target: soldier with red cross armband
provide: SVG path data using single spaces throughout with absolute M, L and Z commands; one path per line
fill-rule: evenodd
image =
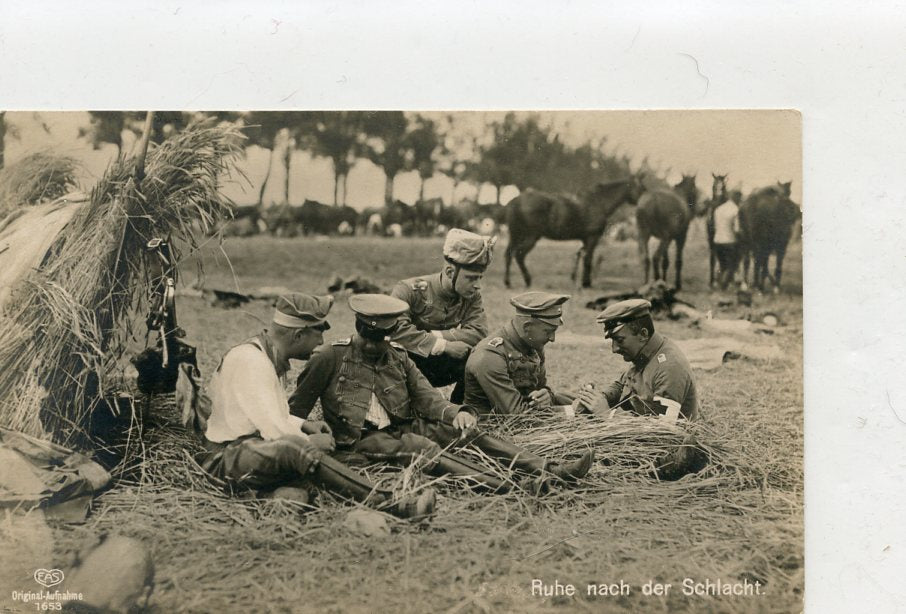
M 611 340 L 612 350 L 632 365 L 620 377 L 600 392 L 589 385 L 582 389 L 577 396 L 580 405 L 593 413 L 605 415 L 621 410 L 640 415 L 653 415 L 672 423 L 678 419 L 695 420 L 699 407 L 695 382 L 689 362 L 677 345 L 656 331 L 650 312 L 651 304 L 644 299 L 630 299 L 610 305 L 595 320 L 604 326 L 604 336 Z

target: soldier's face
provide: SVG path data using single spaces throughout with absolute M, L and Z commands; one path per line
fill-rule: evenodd
M 467 297 L 471 297 L 480 291 L 480 286 L 483 275 L 483 273 L 464 270 L 461 270 L 457 277 L 454 289 L 460 296 Z
M 625 326 L 610 336 L 612 348 L 612 352 L 621 356 L 624 361 L 631 362 L 638 356 L 648 339 L 647 331 L 643 328 L 638 335 L 634 333 L 627 327 Z
M 303 360 L 309 359 L 314 349 L 323 343 L 323 329 L 311 327 L 298 330 L 295 334 L 293 346 L 291 349 L 291 358 Z
M 555 341 L 557 326 L 536 320 L 528 320 L 525 325 L 525 340 L 534 350 L 540 350 L 548 343 Z

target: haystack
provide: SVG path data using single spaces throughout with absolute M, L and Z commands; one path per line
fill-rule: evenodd
M 113 163 L 91 193 L 90 198 L 58 235 L 43 259 L 42 265 L 14 287 L 0 323 L 0 425 L 69 446 L 83 446 L 89 443 L 89 424 L 94 410 L 108 397 L 114 391 L 110 376 L 125 349 L 135 315 L 148 289 L 144 247 L 149 239 L 162 236 L 194 249 L 198 239 L 213 230 L 216 221 L 229 215 L 229 205 L 218 192 L 218 178 L 227 173 L 243 137 L 236 127 L 200 122 L 149 150 L 144 165 L 144 179 L 136 182 L 134 159 L 119 159 Z
M 0 169 L 0 219 L 22 207 L 52 201 L 71 191 L 77 186 L 76 173 L 79 165 L 73 158 L 44 152 L 38 152 L 29 155 L 10 165 Z

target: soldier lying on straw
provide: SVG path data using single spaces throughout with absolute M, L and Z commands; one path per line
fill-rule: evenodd
M 400 315 L 409 308 L 405 302 L 390 296 L 361 294 L 350 297 L 349 305 L 356 315 L 356 334 L 350 338 L 319 348 L 305 367 L 290 398 L 290 406 L 294 415 L 307 417 L 319 398 L 325 418 L 332 429 L 340 453 L 358 455 L 374 461 L 388 461 L 407 465 L 420 456 L 427 457 L 429 473 L 468 476 L 492 490 L 506 490 L 510 485 L 486 468 L 446 452 L 442 448 L 472 444 L 488 455 L 539 478 L 527 481 L 528 488 L 537 493 L 546 489 L 545 477 L 549 474 L 562 480 L 573 480 L 583 477 L 589 470 L 594 458 L 593 451 L 586 452 L 579 460 L 569 463 L 552 463 L 509 442 L 489 436 L 475 429 L 477 419 L 472 408 L 451 403 L 426 380 L 403 348 L 388 340 L 398 325 Z
M 334 442 L 330 429 L 324 422 L 303 420 L 290 414 L 282 383 L 291 359 L 307 359 L 314 348 L 323 343 L 323 332 L 329 328 L 326 318 L 333 301 L 332 297 L 291 294 L 279 297 L 273 319 L 265 331 L 229 350 L 223 358 L 209 385 L 211 411 L 204 432 L 204 444 L 207 451 L 199 463 L 210 474 L 237 488 L 273 490 L 276 496 L 308 502 L 307 487 L 314 484 L 359 501 L 369 501 L 401 517 L 425 517 L 433 513 L 435 496 L 431 489 L 426 489 L 417 497 L 407 497 L 390 505 L 391 494 L 378 488 L 367 479 L 326 454 L 334 451 Z

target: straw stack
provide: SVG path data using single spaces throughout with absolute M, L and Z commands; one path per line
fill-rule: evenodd
M 165 237 L 196 247 L 196 238 L 214 229 L 216 221 L 229 215 L 229 204 L 218 194 L 218 179 L 230 171 L 231 157 L 238 153 L 242 136 L 236 128 L 205 121 L 150 149 L 145 162 L 145 178 L 137 186 L 133 159 L 115 161 L 91 193 L 90 200 L 62 232 L 51 247 L 42 267 L 16 286 L 0 326 L 0 424 L 36 436 L 44 436 L 64 445 L 87 445 L 91 414 L 111 391 L 107 376 L 124 350 L 134 315 L 146 292 L 145 245 L 150 238 Z

